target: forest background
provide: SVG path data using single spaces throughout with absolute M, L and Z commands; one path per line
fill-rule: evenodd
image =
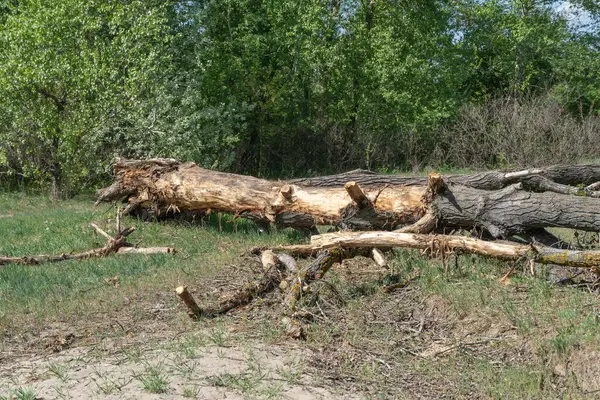
M 50 189 L 54 197 L 67 197 L 109 182 L 113 158 L 170 157 L 218 170 L 275 178 L 322 174 L 363 167 L 383 172 L 517 167 L 594 160 L 600 153 L 600 5 L 595 0 L 561 1 L 519 0 L 212 0 L 201 1 L 131 0 L 0 0 L 0 187 Z

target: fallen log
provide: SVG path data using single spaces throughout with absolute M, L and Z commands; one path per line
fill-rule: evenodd
M 117 160 L 115 164 L 115 182 L 109 187 L 98 191 L 97 204 L 103 201 L 114 201 L 125 198 L 128 204 L 123 213 L 141 209 L 151 209 L 164 213 L 174 210 L 225 212 L 251 219 L 260 224 L 274 223 L 281 227 L 291 227 L 314 232 L 315 225 L 338 225 L 343 221 L 343 210 L 350 210 L 353 201 L 344 185 L 337 188 L 305 188 L 295 185 L 203 169 L 192 163 L 179 163 L 174 160 L 157 159 L 144 161 Z M 419 187 L 394 186 L 365 192 L 376 209 L 369 212 L 364 208 L 364 214 L 348 216 L 347 225 L 369 226 L 373 228 L 388 229 L 413 223 L 419 220 L 424 213 L 421 197 L 427 192 L 427 186 Z
M 122 247 L 116 252 L 119 254 L 141 254 L 145 255 L 160 254 L 172 254 L 177 253 L 175 249 L 171 247 L 146 247 L 142 248 L 136 247 Z
M 571 165 L 563 166 L 559 165 L 540 168 L 510 171 L 492 171 L 469 174 L 443 176 L 447 182 L 484 190 L 498 190 L 515 183 L 530 181 L 529 186 L 533 188 L 539 185 L 539 191 L 544 191 L 543 182 L 532 178 L 543 178 L 559 185 L 575 187 L 585 185 L 584 192 L 592 192 L 600 189 L 600 185 L 594 185 L 600 182 L 600 164 L 591 164 L 589 165 Z M 342 186 L 349 181 L 353 181 L 365 187 L 380 187 L 386 185 L 422 186 L 427 184 L 427 176 L 385 175 L 375 173 L 371 171 L 359 169 L 335 175 L 293 179 L 288 181 L 288 183 L 304 187 L 337 187 Z
M 392 232 L 342 232 L 313 236 L 309 245 L 284 246 L 271 248 L 275 251 L 284 251 L 297 256 L 310 256 L 326 250 L 336 249 L 379 248 L 405 248 L 447 253 L 470 253 L 503 260 L 532 260 L 537 263 L 569 267 L 590 268 L 596 268 L 600 263 L 600 250 L 572 250 L 558 249 L 534 244 L 522 245 L 508 242 L 486 241 L 475 238 L 455 235 L 427 235 Z
M 600 232 L 600 199 L 559 193 L 555 191 L 538 193 L 528 190 L 526 179 L 554 179 L 565 183 L 599 181 L 600 177 L 600 165 L 555 167 L 506 173 L 497 172 L 451 177 L 445 180 L 436 173 L 419 179 L 420 185 L 397 185 L 405 177 L 391 177 L 390 184 L 380 180 L 357 181 L 343 181 L 351 176 L 355 178 L 381 176 L 365 174 L 342 174 L 341 178 L 329 178 L 326 182 L 337 182 L 339 186 L 331 187 L 327 185 L 308 187 L 288 182 L 270 181 L 252 177 L 205 170 L 192 163 L 181 163 L 167 159 L 141 161 L 116 160 L 115 168 L 115 183 L 98 193 L 98 201 L 113 201 L 125 198 L 128 204 L 125 210 L 154 209 L 158 214 L 172 211 L 201 212 L 225 212 L 252 219 L 262 225 L 275 224 L 280 227 L 290 227 L 317 234 L 315 225 L 333 225 L 352 230 L 388 230 L 401 229 L 405 232 L 426 233 L 436 228 L 480 228 L 497 238 L 507 238 L 515 234 L 536 231 L 548 227 L 560 227 Z M 498 191 L 481 190 L 455 181 L 472 184 L 479 182 L 481 187 L 505 187 Z M 552 185 L 561 185 L 552 180 Z M 306 185 L 314 181 L 303 181 Z M 515 184 L 505 184 L 521 180 Z M 371 185 L 377 181 L 378 187 Z
M 452 186 L 444 193 L 435 198 L 432 205 L 438 226 L 453 227 L 479 227 L 484 229 L 496 238 L 507 238 L 515 234 L 550 227 L 558 227 L 598 232 L 600 227 L 600 199 L 587 197 L 571 196 L 550 192 L 536 193 L 523 190 L 522 184 L 518 183 L 507 187 L 499 191 L 483 191 L 462 186 Z

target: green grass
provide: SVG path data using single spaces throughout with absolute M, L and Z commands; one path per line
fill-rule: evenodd
M 181 283 L 193 282 L 200 278 L 214 273 L 224 264 L 232 260 L 250 246 L 268 243 L 288 243 L 299 240 L 299 236 L 290 230 L 269 235 L 260 235 L 252 222 L 240 221 L 236 235 L 231 233 L 234 225 L 224 218 L 224 232 L 218 232 L 215 215 L 204 229 L 200 223 L 175 222 L 149 223 L 130 218 L 123 218 L 123 226 L 135 225 L 137 229 L 130 237 L 131 242 L 142 240 L 141 246 L 173 246 L 179 251 L 177 255 L 123 255 L 77 261 L 68 261 L 34 266 L 8 265 L 0 267 L 0 327 L 12 325 L 20 314 L 27 314 L 32 321 L 42 322 L 59 317 L 64 320 L 81 313 L 121 306 L 127 295 L 143 294 L 149 291 L 170 291 Z M 115 210 L 107 204 L 94 208 L 92 198 L 53 203 L 42 197 L 23 196 L 16 194 L 0 194 L 0 255 L 25 256 L 79 252 L 104 246 L 106 240 L 88 227 L 94 221 L 113 235 Z M 120 289 L 107 285 L 104 279 L 118 276 Z M 104 299 L 100 305 L 98 298 Z
M 511 266 L 505 263 L 462 254 L 456 264 L 451 256 L 447 268 L 415 251 L 398 251 L 395 257 L 389 255 L 391 273 L 348 283 L 340 270 L 331 270 L 327 283 L 316 287 L 314 296 L 308 296 L 304 305 L 314 316 L 307 326 L 307 346 L 319 351 L 329 349 L 328 360 L 338 357 L 330 371 L 368 391 L 376 382 L 379 391 L 372 395 L 393 398 L 405 380 L 397 377 L 409 372 L 412 379 L 441 387 L 448 384 L 448 392 L 457 397 L 512 398 L 587 398 L 568 377 L 558 382 L 552 371 L 555 364 L 569 364 L 577 352 L 600 349 L 600 300 L 584 290 L 553 286 L 539 276 L 516 274 L 507 286 L 498 280 Z M 233 224 L 225 222 L 220 233 L 214 214 L 205 227 L 198 223 L 174 222 L 148 223 L 129 218 L 123 219 L 123 226 L 135 225 L 138 229 L 130 238 L 132 242 L 142 239 L 141 246 L 173 246 L 179 251 L 176 255 L 128 256 L 113 255 L 103 258 L 33 266 L 9 265 L 0 267 L 0 329 L 15 335 L 21 330 L 43 327 L 54 321 L 71 322 L 96 318 L 121 316 L 126 310 L 142 319 L 157 302 L 165 298 L 171 311 L 162 315 L 172 324 L 187 319 L 172 290 L 182 284 L 195 288 L 202 278 L 218 273 L 223 266 L 239 262 L 239 254 L 255 245 L 297 243 L 303 238 L 289 230 L 261 236 L 253 222 L 240 221 L 237 233 L 233 233 Z M 95 234 L 88 224 L 94 221 L 110 233 L 114 233 L 114 210 L 108 204 L 95 208 L 91 197 L 54 203 L 42 197 L 0 192 L 0 254 L 14 256 L 76 252 L 104 246 L 105 239 Z M 228 316 L 212 320 L 199 329 L 170 342 L 168 348 L 181 356 L 182 361 L 173 367 L 179 374 L 193 376 L 197 357 L 205 346 L 229 347 L 242 341 L 228 329 Z M 223 373 L 213 376 L 208 383 L 267 398 L 277 398 L 282 390 L 280 384 L 265 385 L 265 372 L 257 368 L 249 368 L 238 374 Z M 285 340 L 278 321 L 259 313 L 245 320 L 252 334 L 270 345 Z M 321 375 L 322 362 L 312 369 L 305 364 L 277 370 L 281 381 L 293 385 Z M 148 367 L 138 378 L 148 392 L 161 393 L 169 389 L 167 376 L 157 367 Z M 381 292 L 381 286 L 396 282 L 418 269 L 421 275 L 407 289 L 390 294 Z M 432 358 L 418 356 L 437 342 L 456 344 L 453 350 Z M 62 380 L 68 379 L 69 371 L 66 365 L 49 364 L 47 372 Z M 135 346 L 123 350 L 120 358 L 132 362 L 141 362 L 141 351 Z M 505 340 L 485 342 L 485 338 L 498 326 L 509 330 Z M 98 380 L 98 392 L 114 393 L 121 384 Z M 436 316 L 427 316 L 425 326 L 419 327 L 420 313 L 431 309 Z M 190 386 L 183 391 L 185 396 L 192 397 L 197 388 Z M 116 276 L 120 284 L 118 288 L 104 281 Z M 28 398 L 26 389 L 15 398 Z M 466 334 L 480 325 L 481 329 L 473 334 Z
M 460 256 L 456 264 L 451 256 L 446 270 L 439 260 L 429 260 L 416 251 L 398 251 L 396 257 L 388 256 L 391 263 L 391 274 L 382 278 L 367 278 L 353 285 L 347 283 L 333 271 L 328 281 L 339 294 L 323 289 L 317 298 L 318 309 L 306 299 L 305 306 L 317 315 L 323 310 L 329 321 L 308 326 L 308 342 L 317 351 L 323 348 L 334 349 L 325 360 L 335 359 L 334 366 L 326 370 L 340 380 L 350 380 L 367 388 L 375 384 L 392 399 L 410 374 L 410 381 L 427 383 L 421 387 L 436 387 L 453 398 L 588 398 L 569 376 L 558 378 L 553 375 L 554 365 L 575 363 L 576 352 L 597 351 L 600 347 L 599 299 L 585 290 L 553 286 L 540 276 L 516 274 L 507 286 L 499 280 L 510 268 L 510 264 L 468 255 Z M 387 295 L 379 287 L 394 281 L 393 276 L 407 276 L 418 268 L 421 276 L 411 284 L 409 290 Z M 427 351 L 440 345 L 439 356 Z M 425 323 L 422 330 L 419 326 L 420 317 Z M 405 397 L 415 396 L 409 389 Z M 337 301 L 340 294 L 344 302 Z
M 16 389 L 9 390 L 10 395 L 11 396 L 7 397 L 0 396 L 0 400 L 13 400 L 11 399 L 18 400 L 35 400 L 38 398 L 36 392 L 30 389 L 26 388 L 18 388 Z
M 151 393 L 159 394 L 166 393 L 169 387 L 169 382 L 167 378 L 165 373 L 163 373 L 163 366 L 147 366 L 143 374 L 137 377 L 137 378 L 142 384 L 145 390 Z

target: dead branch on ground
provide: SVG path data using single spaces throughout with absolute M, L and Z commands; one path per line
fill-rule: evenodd
M 55 255 L 42 255 L 18 257 L 14 257 L 4 256 L 0 257 L 0 266 L 10 264 L 38 265 L 44 263 L 50 263 L 68 260 L 81 260 L 91 258 L 96 258 L 105 257 L 111 254 L 171 254 L 175 252 L 175 249 L 168 247 L 161 247 L 139 248 L 128 242 L 127 237 L 137 229 L 134 227 L 129 227 L 122 230 L 113 237 L 100 228 L 97 224 L 91 223 L 90 226 L 99 234 L 107 239 L 107 243 L 104 247 L 78 253 L 66 253 Z

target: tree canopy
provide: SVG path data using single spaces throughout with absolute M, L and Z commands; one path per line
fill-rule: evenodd
M 90 188 L 107 179 L 113 157 L 172 157 L 217 169 L 271 176 L 286 176 L 362 167 L 378 169 L 422 168 L 429 164 L 459 164 L 458 159 L 434 156 L 447 151 L 448 131 L 461 122 L 468 107 L 483 107 L 505 97 L 515 106 L 534 98 L 543 99 L 569 118 L 581 121 L 600 112 L 600 10 L 595 1 L 489 0 L 427 0 L 423 1 L 383 0 L 280 0 L 128 1 L 73 0 L 5 0 L 0 3 L 0 175 L 32 184 L 51 184 L 56 195 Z M 492 154 L 485 162 L 494 163 L 507 155 Z M 492 117 L 486 124 L 499 125 Z

